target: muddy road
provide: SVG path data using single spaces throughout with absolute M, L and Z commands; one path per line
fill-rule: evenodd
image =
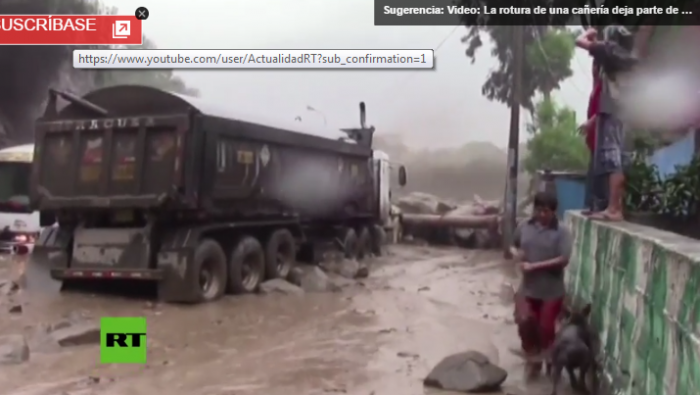
M 471 251 L 410 246 L 392 246 L 386 256 L 374 260 L 370 277 L 338 292 L 291 295 L 272 294 L 229 297 L 214 304 L 194 306 L 162 305 L 147 300 L 81 293 L 65 293 L 50 299 L 33 299 L 19 293 L 11 298 L 3 297 L 0 314 L 0 334 L 24 334 L 30 344 L 31 355 L 28 361 L 15 365 L 0 366 L 0 394 L 29 395 L 69 394 L 74 395 L 150 395 L 158 393 L 173 395 L 318 394 L 339 393 L 364 395 L 440 393 L 423 388 L 422 380 L 433 366 L 447 355 L 470 349 L 480 351 L 509 372 L 502 394 L 547 394 L 551 387 L 544 379 L 526 385 L 523 380 L 523 362 L 509 351 L 518 344 L 512 319 L 511 296 L 504 284 L 511 281 L 511 269 L 498 252 Z M 98 318 L 102 316 L 146 316 L 148 325 L 148 365 L 103 365 L 99 363 L 99 345 L 87 345 L 56 349 L 46 349 L 32 344 L 32 337 L 43 325 L 76 316 Z M 13 262 L 3 261 L 4 276 L 16 269 Z M 23 312 L 8 312 L 19 299 Z

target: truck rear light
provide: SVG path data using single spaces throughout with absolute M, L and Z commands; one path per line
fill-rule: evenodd
M 23 233 L 19 234 L 16 234 L 13 239 L 16 243 L 27 244 L 31 244 L 35 243 L 37 236 L 36 234 L 30 233 Z
M 25 245 L 16 245 L 12 247 L 13 253 L 17 255 L 24 255 L 28 254 L 29 250 L 29 248 Z

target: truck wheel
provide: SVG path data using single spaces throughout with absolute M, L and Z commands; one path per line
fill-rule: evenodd
M 193 274 L 190 279 L 191 286 L 195 291 L 197 302 L 208 302 L 213 301 L 219 298 L 224 294 L 226 287 L 226 255 L 219 243 L 211 239 L 202 239 L 195 250 Z
M 366 258 L 369 253 L 371 253 L 372 241 L 370 231 L 368 227 L 362 227 L 359 234 L 358 238 L 357 257 L 358 260 L 362 260 Z
M 265 255 L 262 247 L 259 241 L 253 237 L 249 236 L 245 236 L 240 239 L 232 253 L 229 264 L 229 274 L 228 291 L 234 294 L 243 294 L 255 292 L 265 276 Z
M 374 255 L 378 256 L 382 256 L 382 249 L 386 241 L 387 236 L 385 230 L 379 225 L 373 225 L 371 233 L 372 234 L 371 241 L 371 250 Z
M 289 230 L 285 229 L 278 229 L 271 234 L 267 243 L 265 250 L 265 271 L 267 279 L 282 278 L 286 278 L 289 274 L 294 265 L 297 251 L 295 238 Z
M 359 247 L 357 234 L 354 229 L 348 228 L 345 233 L 343 240 L 343 249 L 344 255 L 346 259 L 357 259 L 358 255 L 358 247 Z

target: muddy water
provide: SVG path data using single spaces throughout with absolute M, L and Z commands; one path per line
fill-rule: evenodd
M 299 297 L 278 295 L 231 297 L 213 304 L 196 306 L 161 305 L 146 301 L 71 293 L 48 299 L 29 299 L 22 315 L 14 317 L 1 310 L 0 333 L 29 333 L 40 323 L 52 322 L 69 315 L 102 316 L 146 316 L 148 320 L 148 365 L 100 365 L 98 346 L 87 346 L 43 353 L 33 353 L 28 363 L 0 368 L 0 394 L 30 395 L 71 394 L 135 395 L 161 393 L 181 395 L 268 394 L 272 395 L 341 393 L 365 395 L 434 393 L 423 388 L 422 379 L 439 360 L 448 354 L 469 349 L 479 350 L 510 372 L 503 394 L 546 394 L 551 389 L 546 381 L 524 384 L 522 362 L 508 351 L 517 345 L 511 309 L 503 284 L 510 281 L 508 266 L 497 253 L 407 246 L 397 246 L 377 262 L 370 278 L 355 288 L 339 293 L 309 294 Z

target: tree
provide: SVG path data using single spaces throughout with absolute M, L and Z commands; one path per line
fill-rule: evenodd
M 522 96 L 519 101 L 521 106 L 531 112 L 534 111 L 533 100 L 537 92 L 542 92 L 544 96 L 549 96 L 553 90 L 557 89 L 561 82 L 572 75 L 570 64 L 574 51 L 574 36 L 563 27 L 545 26 L 524 26 L 522 29 L 526 60 L 523 65 L 522 76 Z M 492 70 L 482 86 L 482 94 L 490 100 L 496 101 L 510 105 L 513 94 L 512 88 L 513 84 L 513 26 L 467 26 L 468 34 L 461 39 L 467 46 L 466 55 L 473 63 L 476 59 L 476 53 L 483 45 L 482 34 L 486 34 L 492 43 L 491 55 L 499 62 L 497 68 Z M 460 0 L 465 3 L 469 0 Z
M 545 169 L 557 171 L 585 171 L 588 165 L 589 153 L 585 141 L 578 132 L 578 126 L 574 109 L 564 106 L 560 106 L 551 98 L 542 100 L 536 104 L 533 121 L 526 126 L 530 137 L 526 144 L 528 153 L 523 162 L 524 168 L 528 173 L 533 174 L 538 170 Z
M 549 99 L 553 91 L 560 88 L 560 83 L 573 75 L 571 64 L 575 49 L 575 40 L 574 33 L 565 29 L 550 29 L 542 36 L 535 39 L 531 44 L 526 47 L 526 63 L 531 66 L 531 72 L 534 80 L 534 84 L 543 95 L 545 99 Z

